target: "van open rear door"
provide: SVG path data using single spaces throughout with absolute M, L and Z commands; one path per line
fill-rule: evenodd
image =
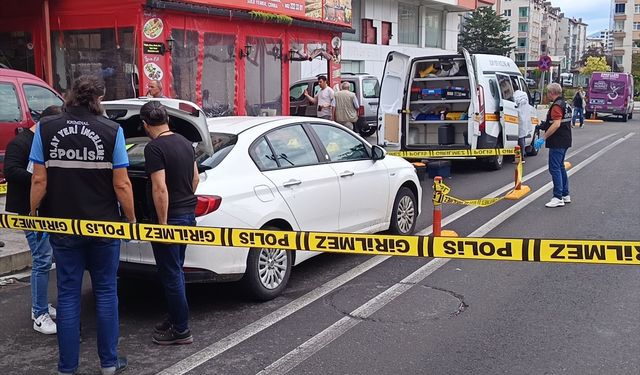
M 461 51 L 465 59 L 469 80 L 469 91 L 471 100 L 468 112 L 468 119 L 469 117 L 467 135 L 468 142 L 472 149 L 477 148 L 477 137 L 481 136 L 480 129 L 480 122 L 479 118 L 481 109 L 477 92 L 478 83 L 475 71 L 474 61 L 469 53 L 465 48 L 461 48 Z
M 406 92 L 408 73 L 410 66 L 410 57 L 404 54 L 395 51 L 389 53 L 386 60 L 381 84 L 380 97 L 377 116 L 378 122 L 377 143 L 382 146 L 396 149 L 400 148 L 402 129 L 402 111 L 403 107 L 406 103 Z
M 496 76 L 498 84 L 498 90 L 500 97 L 500 119 L 503 131 L 504 140 L 499 138 L 498 143 L 499 141 L 498 147 L 513 148 L 517 145 L 518 137 L 518 121 L 519 113 L 514 98 L 515 89 L 514 89 L 511 78 L 509 75 L 501 73 L 496 73 Z

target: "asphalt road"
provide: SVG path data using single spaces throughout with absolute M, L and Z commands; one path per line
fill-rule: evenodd
M 122 281 L 120 287 L 121 336 L 120 353 L 128 356 L 131 365 L 126 374 L 250 374 L 572 374 L 640 374 L 640 273 L 635 266 L 617 266 L 391 258 L 323 254 L 302 264 L 293 271 L 288 288 L 282 296 L 267 303 L 255 303 L 245 298 L 238 284 L 193 285 L 188 288 L 194 344 L 180 347 L 158 347 L 151 342 L 152 326 L 163 318 L 163 300 L 160 286 L 153 282 Z M 445 227 L 466 236 L 602 239 L 640 239 L 640 121 L 623 122 L 611 121 L 574 130 L 574 144 L 567 159 L 575 166 L 569 181 L 573 203 L 562 208 L 544 208 L 552 193 L 533 196 L 551 181 L 546 168 L 547 150 L 525 162 L 525 183 L 532 188 L 532 198 L 516 203 L 506 200 L 488 208 L 472 209 L 446 205 L 444 211 Z M 29 318 L 30 293 L 27 281 L 0 287 L 0 374 L 49 374 L 55 372 L 57 360 L 57 339 L 33 332 Z M 513 182 L 513 168 L 509 163 L 502 171 L 484 172 L 474 162 L 455 163 L 452 178 L 445 181 L 452 189 L 451 194 L 463 198 L 481 198 Z M 98 374 L 93 299 L 88 279 L 83 295 L 83 323 L 80 374 Z M 419 227 L 426 235 L 431 226 L 431 181 L 423 183 L 425 198 Z M 51 294 L 55 296 L 55 276 L 51 276 Z

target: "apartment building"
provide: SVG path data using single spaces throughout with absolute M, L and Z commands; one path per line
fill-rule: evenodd
M 613 48 L 613 34 L 611 30 L 605 29 L 591 34 L 587 36 L 588 42 L 596 46 L 601 46 L 605 52 L 611 52 Z
M 612 20 L 611 18 L 613 41 L 612 52 L 614 59 L 618 65 L 622 67 L 625 72 L 631 72 L 632 60 L 632 54 L 640 51 L 640 0 L 612 0 Z

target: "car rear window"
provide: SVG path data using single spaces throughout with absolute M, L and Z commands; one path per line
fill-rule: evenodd
M 362 89 L 364 98 L 378 98 L 379 96 L 379 84 L 377 79 L 373 78 L 368 78 L 370 79 L 363 79 L 362 85 L 363 85 Z

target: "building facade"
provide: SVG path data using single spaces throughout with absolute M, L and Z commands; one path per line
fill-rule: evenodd
M 588 43 L 595 46 L 599 46 L 604 49 L 605 52 L 610 53 L 613 48 L 613 36 L 611 30 L 605 29 L 591 34 L 587 36 Z
M 624 72 L 631 72 L 632 68 L 632 55 L 640 51 L 640 0 L 612 0 L 611 5 L 611 13 L 612 37 L 613 41 L 612 50 L 612 55 L 618 66 L 622 67 Z

